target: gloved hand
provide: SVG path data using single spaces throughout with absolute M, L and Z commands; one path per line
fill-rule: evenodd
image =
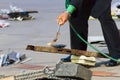
M 57 21 L 57 23 L 60 25 L 64 25 L 70 16 L 70 14 L 66 11 L 62 13 L 58 16 Z

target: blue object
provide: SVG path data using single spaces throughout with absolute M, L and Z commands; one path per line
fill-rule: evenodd
M 63 48 L 67 45 L 61 44 L 55 44 L 53 45 L 52 46 L 52 47 L 59 48 Z
M 61 58 L 61 61 L 64 62 L 71 62 L 71 55 L 68 56 L 64 58 Z

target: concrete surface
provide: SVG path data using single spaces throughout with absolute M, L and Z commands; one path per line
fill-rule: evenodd
M 19 21 L 7 21 L 10 22 L 10 26 L 5 28 L 1 28 L 0 31 L 0 53 L 4 53 L 5 54 L 10 52 L 11 51 L 15 51 L 21 53 L 25 53 L 28 58 L 32 58 L 32 60 L 25 63 L 25 64 L 40 65 L 44 65 L 55 66 L 55 65 L 59 60 L 61 58 L 66 56 L 67 55 L 60 54 L 56 54 L 41 52 L 35 52 L 27 50 L 25 50 L 28 44 L 35 45 L 43 46 L 47 46 L 47 43 L 54 39 L 55 36 L 57 31 L 58 25 L 56 22 L 56 19 L 59 14 L 63 11 L 65 10 L 64 7 L 64 1 L 66 0 L 23 0 L 1 0 L 0 3 L 0 9 L 9 8 L 9 4 L 13 4 L 25 10 L 36 10 L 40 12 L 36 14 L 30 14 L 37 19 L 33 20 Z M 119 70 L 120 66 L 112 67 L 98 66 L 100 67 L 94 67 L 90 69 L 95 70 L 102 71 L 113 72 L 117 74 L 115 76 L 107 77 L 94 76 L 93 75 L 92 80 L 119 80 L 120 78 L 120 72 Z M 102 34 L 100 25 L 98 21 L 96 20 L 89 20 L 89 36 L 101 36 Z M 67 48 L 71 48 L 70 47 L 69 41 L 70 43 L 69 36 L 69 30 L 68 23 L 67 23 L 61 28 L 61 32 L 60 37 L 57 43 L 62 43 L 67 45 Z M 32 70 L 16 68 L 12 68 L 9 66 L 7 66 L 5 67 L 0 68 L 0 75 L 4 75 L 18 74 L 30 71 Z M 120 27 L 120 20 L 115 20 L 118 26 L 119 29 Z M 98 62 L 104 62 L 104 59 L 98 59 Z M 88 47 L 89 52 L 90 51 L 94 51 L 94 50 Z M 113 0 L 116 1 L 118 0 Z M 98 48 L 101 49 L 103 48 Z

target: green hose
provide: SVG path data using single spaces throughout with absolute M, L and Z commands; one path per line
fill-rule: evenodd
M 74 32 L 78 37 L 80 39 L 89 46 L 96 51 L 107 58 L 108 58 L 114 61 L 119 62 L 120 62 L 120 60 L 118 60 L 107 55 L 99 50 L 88 42 L 79 35 L 78 33 L 70 23 L 70 26 Z
M 80 36 L 80 34 L 78 34 L 78 32 L 74 28 L 71 23 L 70 23 L 70 26 L 74 32 L 78 36 L 79 39 L 81 39 L 83 42 L 102 55 L 105 56 L 106 58 L 108 58 L 114 61 L 116 61 L 116 62 L 120 62 L 120 60 L 115 59 L 116 58 L 111 57 L 102 52 L 88 42 Z M 68 7 L 69 6 L 71 0 L 66 0 L 66 2 L 65 2 L 65 6 L 67 10 Z M 70 22 L 70 21 L 69 21 Z

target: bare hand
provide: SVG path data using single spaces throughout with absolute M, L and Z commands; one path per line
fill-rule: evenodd
M 69 17 L 69 13 L 68 12 L 64 12 L 60 14 L 57 19 L 57 23 L 60 25 L 64 25 L 68 19 Z

